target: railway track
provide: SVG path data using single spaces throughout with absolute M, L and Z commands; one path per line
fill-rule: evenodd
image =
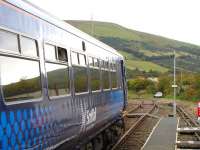
M 179 117 L 180 117 L 177 130 L 176 148 L 177 149 L 182 149 L 180 150 L 189 149 L 200 149 L 200 127 L 198 123 L 180 106 L 177 106 L 177 112 Z
M 124 118 L 128 115 L 126 114 L 129 114 L 137 110 L 141 107 L 142 103 L 139 103 L 135 104 L 129 104 L 128 109 L 127 107 L 127 111 L 124 112 L 123 116 Z
M 143 138 L 143 133 L 140 132 L 148 132 L 149 135 L 150 131 L 144 131 L 145 129 L 141 131 L 139 129 L 147 118 L 150 117 L 154 117 L 152 114 L 152 116 L 150 115 L 155 109 L 157 105 L 152 101 L 151 103 L 147 102 L 149 103 L 142 102 L 134 107 L 124 114 L 125 126 L 125 132 L 121 138 L 118 141 L 112 148 L 112 150 L 121 150 L 121 149 L 125 150 L 131 149 L 135 149 L 136 142 L 139 142 L 141 145 L 141 141 L 137 141 L 139 140 L 138 136 L 142 136 Z M 142 144 L 146 141 L 142 141 L 143 142 Z M 139 134 L 137 133 L 141 133 L 141 135 Z M 135 138 L 136 136 L 137 138 Z

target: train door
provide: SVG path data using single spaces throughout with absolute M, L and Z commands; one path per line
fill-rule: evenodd
M 122 78 L 121 79 L 123 92 L 124 94 L 124 109 L 127 105 L 127 87 L 126 76 L 126 72 L 124 62 L 122 59 L 120 62 L 121 72 L 121 76 Z

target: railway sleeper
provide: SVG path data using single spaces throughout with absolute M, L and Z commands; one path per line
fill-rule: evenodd
M 191 149 L 199 149 L 200 147 L 200 141 L 178 141 L 176 142 L 177 148 L 181 148 L 184 149 L 182 148 Z
M 199 134 L 200 130 L 200 127 L 182 127 L 184 128 L 179 128 L 178 127 L 177 132 L 182 133 L 193 133 L 198 132 Z
M 130 113 L 126 115 L 128 118 L 135 118 L 146 115 L 149 117 L 150 117 L 158 119 L 161 117 L 158 117 L 158 116 L 147 113 Z

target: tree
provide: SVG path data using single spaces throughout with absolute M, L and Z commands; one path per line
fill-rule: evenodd
M 172 78 L 168 76 L 163 76 L 159 78 L 158 87 L 158 91 L 160 91 L 165 95 L 171 94 L 171 91 L 172 87 L 171 89 L 172 82 Z
M 155 83 L 145 78 L 135 78 L 137 79 L 132 79 L 128 81 L 128 86 L 129 90 L 133 90 L 138 96 L 139 97 L 141 97 L 142 94 L 147 93 L 153 93 L 157 90 L 156 89 Z

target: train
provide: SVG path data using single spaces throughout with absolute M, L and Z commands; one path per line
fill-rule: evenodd
M 110 149 L 112 144 L 120 137 L 124 127 L 122 113 L 127 103 L 127 99 L 126 76 L 124 60 L 123 56 L 111 47 L 99 41 L 93 37 L 60 20 L 38 7 L 25 0 L 0 0 L 0 149 L 4 150 L 33 149 L 95 149 Z

